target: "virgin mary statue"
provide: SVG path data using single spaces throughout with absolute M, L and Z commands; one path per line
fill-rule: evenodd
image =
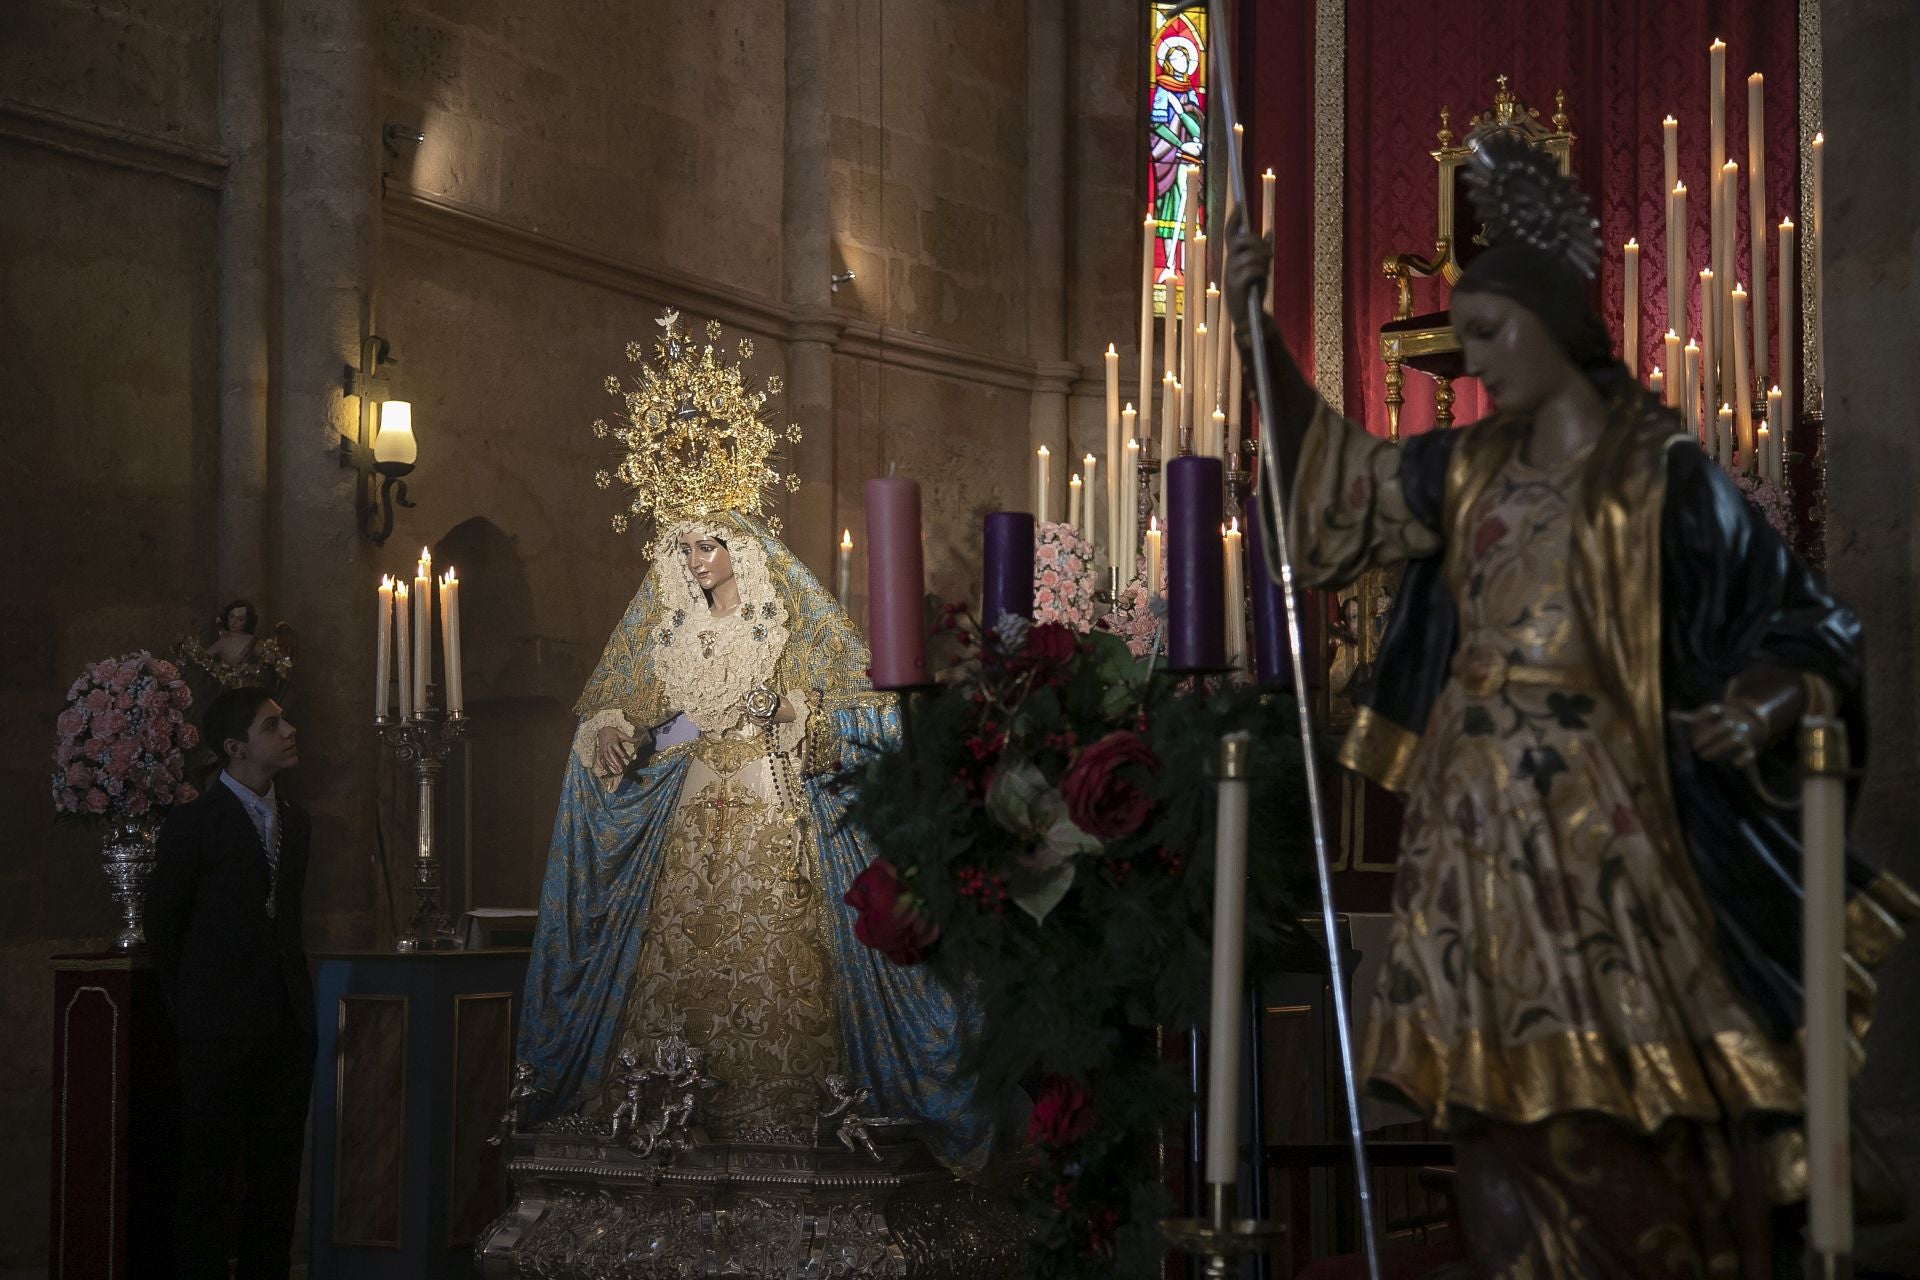
M 681 334 L 672 311 L 636 390 L 608 381 L 627 409 L 609 432 L 627 447 L 618 477 L 634 488 L 633 510 L 656 522 L 649 568 L 577 703 L 578 729 L 566 768 L 540 904 L 517 1055 L 534 1069 L 541 1113 L 608 1117 L 617 1103 L 613 1064 L 673 1031 L 704 1055 L 705 1072 L 721 1084 L 703 1100 L 700 1123 L 712 1141 L 809 1141 L 832 1075 L 871 1090 L 870 1106 L 914 1123 L 929 1148 L 956 1171 L 979 1169 L 990 1146 L 990 1120 L 956 1072 L 966 1014 L 925 970 L 898 967 L 857 941 L 843 895 L 871 858 L 864 837 L 841 821 L 846 798 L 835 782 L 865 752 L 897 733 L 897 708 L 867 683 L 868 654 L 846 614 L 757 512 L 775 436 L 759 415 L 767 394 L 743 390 L 739 372 Z

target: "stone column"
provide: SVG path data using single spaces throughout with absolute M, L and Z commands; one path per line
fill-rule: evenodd
M 830 144 L 826 84 L 831 56 L 832 12 L 816 0 L 787 0 L 787 123 L 784 168 L 784 295 L 794 314 L 787 345 L 788 395 L 783 407 L 800 425 L 804 436 L 793 457 L 803 487 L 789 502 L 788 545 L 825 581 L 831 581 L 839 504 L 835 490 L 836 432 L 832 349 L 841 329 L 831 309 L 832 235 L 830 188 Z
M 269 519 L 274 595 L 301 633 L 302 649 L 288 714 L 300 730 L 301 762 L 293 781 L 313 818 L 314 858 L 308 881 L 308 939 L 316 947 L 374 943 L 373 885 L 364 853 L 372 841 L 371 678 L 367 657 L 373 640 L 374 550 L 356 534 L 355 472 L 339 463 L 339 438 L 358 429 L 354 402 L 343 397 L 343 370 L 358 362 L 372 282 L 374 230 L 379 211 L 371 0 L 282 0 L 278 92 L 279 150 L 278 337 L 271 398 Z M 421 422 L 418 490 L 424 509 L 431 500 L 436 458 L 433 422 Z M 398 571 L 411 563 L 410 549 L 389 545 L 382 558 Z M 406 334 L 387 335 L 404 352 Z
M 1067 399 L 1079 367 L 1066 361 L 1066 308 L 1065 304 L 1067 64 L 1064 5 L 1041 3 L 1028 5 L 1028 213 L 1029 349 L 1036 366 L 1036 381 L 1031 400 L 1028 455 L 1044 444 L 1052 453 L 1050 515 L 1066 518 L 1066 478 L 1073 468 L 1068 447 Z
M 216 581 L 210 586 L 221 601 L 241 593 L 277 615 L 284 605 L 266 576 L 268 459 L 269 207 L 269 154 L 267 126 L 271 90 L 267 77 L 266 23 L 262 0 L 230 0 L 222 6 L 219 35 L 220 79 L 220 128 L 229 163 L 219 205 L 219 311 L 218 315 L 219 457 L 216 497 Z
M 1920 590 L 1920 540 L 1916 540 L 1915 494 L 1920 492 L 1920 448 L 1912 437 L 1911 342 L 1920 322 L 1920 238 L 1916 238 L 1913 210 L 1920 202 L 1920 175 L 1911 164 L 1886 163 L 1920 128 L 1920 97 L 1913 74 L 1920 61 L 1920 13 L 1902 0 L 1821 0 L 1826 161 L 1824 324 L 1827 347 L 1827 561 L 1831 586 L 1864 622 L 1870 754 L 1850 835 L 1876 864 L 1920 885 L 1920 853 L 1911 834 L 1920 824 L 1920 670 L 1916 670 L 1916 592 Z M 1920 1186 L 1920 1004 L 1911 997 L 1920 981 L 1920 947 L 1911 939 L 1877 975 L 1880 994 L 1868 1040 L 1866 1066 L 1855 1082 L 1858 1113 L 1909 1188 Z M 1910 1212 L 1904 1223 L 1860 1230 L 1855 1254 L 1860 1265 L 1897 1271 L 1920 1255 L 1920 1217 Z

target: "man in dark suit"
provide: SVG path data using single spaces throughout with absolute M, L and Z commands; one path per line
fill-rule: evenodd
M 275 777 L 298 761 L 295 731 L 267 689 L 245 688 L 222 692 L 204 718 L 203 738 L 220 754 L 224 768 L 197 800 L 172 810 L 161 830 L 146 908 L 146 927 L 155 969 L 178 1036 L 181 1090 L 181 1173 L 177 1191 L 176 1241 L 182 1278 L 227 1277 L 237 1221 L 238 1278 L 287 1277 L 311 1086 L 315 1034 L 313 996 L 302 937 L 302 890 L 310 849 L 306 812 L 275 794 Z M 244 1192 L 234 1205 L 236 1172 Z

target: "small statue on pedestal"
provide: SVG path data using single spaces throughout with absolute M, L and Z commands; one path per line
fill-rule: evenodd
M 500 1147 L 515 1133 L 525 1128 L 528 1110 L 533 1100 L 542 1090 L 533 1084 L 534 1068 L 527 1062 L 517 1061 L 514 1068 L 513 1084 L 510 1088 L 506 1108 L 501 1115 L 497 1132 L 486 1140 L 490 1146 Z
M 847 1077 L 836 1073 L 824 1077 L 823 1086 L 832 1102 L 818 1112 L 818 1120 L 827 1121 L 839 1117 L 835 1135 L 850 1153 L 862 1150 L 877 1164 L 882 1159 L 868 1131 L 869 1126 L 880 1127 L 911 1123 L 903 1119 L 863 1114 L 855 1110 L 870 1100 L 873 1091 L 868 1087 L 850 1088 Z

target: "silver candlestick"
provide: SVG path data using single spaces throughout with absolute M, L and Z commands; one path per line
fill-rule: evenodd
M 417 786 L 417 826 L 414 882 L 415 906 L 406 930 L 395 941 L 396 952 L 458 949 L 461 944 L 444 909 L 441 866 L 436 847 L 437 782 L 453 744 L 466 735 L 467 719 L 460 711 L 447 715 L 429 708 L 404 721 L 377 716 L 375 726 L 380 739 L 394 750 L 399 760 L 412 762 Z

